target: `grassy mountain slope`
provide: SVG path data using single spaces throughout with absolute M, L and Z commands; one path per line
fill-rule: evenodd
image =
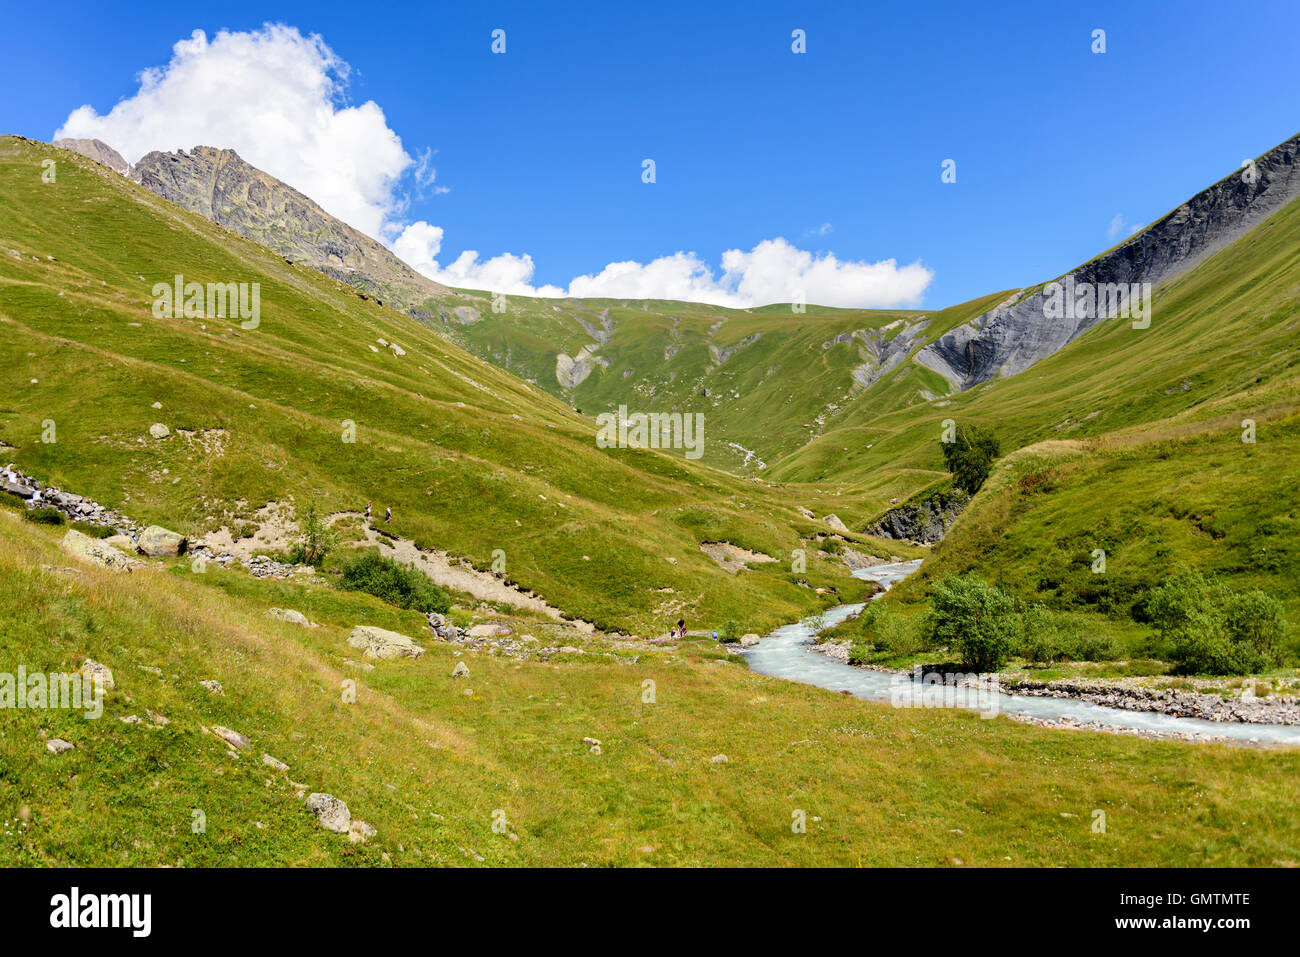
M 1239 395 L 1242 418 L 1259 411 L 1250 390 L 1260 385 L 1293 381 L 1300 361 L 1294 342 L 1300 306 L 1300 203 L 1293 203 L 1236 243 L 1156 291 L 1150 328 L 1134 329 L 1124 320 L 1105 321 L 1059 352 L 1018 375 L 992 380 L 965 392 L 906 407 L 872 409 L 864 402 L 847 411 L 824 436 L 772 466 L 772 478 L 807 478 L 815 474 L 834 482 L 892 472 L 913 474 L 918 482 L 940 480 L 944 473 L 938 440 L 943 419 L 987 425 L 997 433 L 1005 451 L 1052 439 L 1081 439 L 1144 426 L 1184 413 L 1193 421 L 1207 415 L 1208 405 Z
M 589 415 L 626 405 L 630 411 L 686 411 L 706 414 L 705 462 L 745 474 L 763 475 L 760 466 L 820 435 L 828 420 L 863 388 L 854 379 L 854 369 L 875 370 L 880 363 L 859 333 L 877 331 L 883 343 L 894 339 L 908 322 L 916 322 L 921 312 L 835 309 L 809 305 L 805 313 L 793 313 L 789 305 L 743 310 L 683 302 L 611 300 L 559 300 L 508 296 L 503 312 L 493 312 L 489 295 L 467 292 L 480 298 L 471 304 L 478 317 L 467 323 L 454 312 L 465 300 L 448 300 L 435 327 L 479 356 L 530 381 Z M 578 358 L 585 348 L 592 352 L 577 379 L 556 370 L 558 357 Z
M 735 618 L 753 629 L 788 619 L 825 601 L 791 574 L 787 556 L 822 526 L 799 516 L 793 504 L 830 512 L 835 496 L 801 488 L 773 489 L 687 461 L 677 453 L 596 448 L 593 424 L 553 398 L 465 353 L 418 323 L 309 268 L 296 266 L 72 153 L 16 138 L 0 139 L 0 184 L 7 201 L 0 227 L 0 342 L 6 398 L 0 408 L 0 438 L 22 470 L 132 515 L 194 535 L 246 518 L 268 501 L 318 501 L 325 511 L 393 505 L 393 532 L 489 567 L 494 549 L 505 551 L 508 577 L 570 613 L 608 628 L 662 630 L 665 589 L 701 627 Z M 261 324 L 246 330 L 234 319 L 154 318 L 152 288 L 178 274 L 196 282 L 260 282 Z M 732 576 L 699 551 L 699 542 L 726 540 L 782 559 Z M 844 570 L 811 553 L 807 585 L 856 587 Z M 160 420 L 174 430 L 168 440 L 151 440 L 146 430 Z M 57 160 L 55 183 L 40 178 L 44 158 Z M 56 442 L 40 441 L 47 422 L 54 422 Z M 355 442 L 344 441 L 347 422 L 356 424 Z M 378 344 L 380 339 L 400 345 L 402 356 Z
M 346 667 L 344 635 L 358 619 L 415 632 L 419 618 L 365 597 L 302 584 L 277 584 L 214 568 L 196 576 L 183 561 L 124 576 L 87 566 L 68 571 L 54 534 L 0 508 L 0 655 L 36 671 L 72 670 L 88 655 L 114 669 L 116 684 L 98 721 L 68 711 L 10 710 L 0 728 L 0 814 L 15 825 L 0 836 L 0 864 L 148 866 L 353 865 L 977 865 L 1275 865 L 1300 860 L 1300 832 L 1292 810 L 1300 753 L 1171 744 L 1087 733 L 1050 731 L 964 712 L 897 709 L 750 673 L 709 648 L 682 655 L 599 642 L 600 653 L 543 662 L 477 655 L 435 642 L 420 661 L 381 661 L 368 673 Z M 341 798 L 379 833 L 363 845 L 320 829 L 295 794 L 295 784 Z M 270 605 L 302 608 L 320 627 L 308 630 L 265 617 Z M 218 724 L 249 736 L 252 747 L 236 755 L 206 729 Z M 41 733 L 74 742 L 75 751 L 48 754 Z M 151 713 L 168 718 L 166 726 L 117 720 Z M 1106 810 L 1106 834 L 1092 832 L 1092 810 Z M 288 773 L 263 766 L 263 752 L 289 764 Z M 790 828 L 796 810 L 807 813 L 806 835 Z M 218 679 L 226 694 L 214 697 L 197 682 Z M 469 663 L 469 679 L 449 677 L 458 659 Z M 603 754 L 589 754 L 583 736 L 601 739 Z M 653 704 L 641 698 L 647 678 L 657 685 Z M 356 681 L 355 702 L 344 702 L 343 682 Z

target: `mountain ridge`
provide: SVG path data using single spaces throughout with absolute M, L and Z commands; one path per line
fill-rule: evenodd
M 1147 283 L 1155 286 L 1181 275 L 1224 248 L 1300 196 L 1300 138 L 1300 133 L 1258 157 L 1248 166 L 1207 187 L 1145 229 L 1079 267 L 1057 278 L 1056 282 L 1093 285 Z M 1080 336 L 1106 315 L 1048 317 L 1036 286 L 1030 294 L 1001 305 L 952 330 L 919 351 L 915 361 L 940 374 L 956 388 L 963 391 L 997 376 L 1018 374 Z
M 370 293 L 414 316 L 429 315 L 426 308 L 431 300 L 451 295 L 453 291 L 413 270 L 379 242 L 333 216 L 300 191 L 243 160 L 235 150 L 201 145 L 187 151 L 150 151 L 132 166 L 102 140 L 57 140 L 54 145 L 80 153 L 126 175 L 150 191 L 207 218 L 282 255 Z

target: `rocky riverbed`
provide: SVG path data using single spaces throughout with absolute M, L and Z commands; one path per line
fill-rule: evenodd
M 1000 688 L 1006 693 L 1024 697 L 1046 697 L 1080 700 L 1107 707 L 1213 721 L 1284 725 L 1300 725 L 1300 697 L 1290 694 L 1254 698 L 1248 693 L 1231 697 L 1198 691 L 1153 687 L 1151 678 L 1065 679 L 1043 682 L 1011 674 L 998 676 Z M 825 642 L 813 646 L 819 653 L 849 664 L 850 645 L 845 642 Z M 869 670 L 910 675 L 911 671 L 869 664 L 855 666 Z M 1033 723 L 1056 726 L 1041 719 L 1026 719 Z M 959 683 L 971 688 L 976 683 L 966 678 Z M 1066 726 L 1086 726 L 1068 720 Z M 1113 730 L 1099 725 L 1099 730 Z

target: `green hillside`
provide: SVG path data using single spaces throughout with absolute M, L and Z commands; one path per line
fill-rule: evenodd
M 500 548 L 511 580 L 598 628 L 595 633 L 455 594 L 458 624 L 500 617 L 519 641 L 474 649 L 433 639 L 423 616 L 338 587 L 330 575 L 278 581 L 161 558 L 128 576 L 82 563 L 59 548 L 63 530 L 30 523 L 15 499 L 0 511 L 0 671 L 73 672 L 89 657 L 115 673 L 101 720 L 62 710 L 7 709 L 0 731 L 0 817 L 17 824 L 0 838 L 0 865 L 241 865 L 1292 865 L 1300 856 L 1293 790 L 1300 752 L 1183 744 L 1047 729 L 955 710 L 899 709 L 753 673 L 712 640 L 649 643 L 681 612 L 693 626 L 763 630 L 863 593 L 825 542 L 829 512 L 861 530 L 889 504 L 944 478 L 937 440 L 942 418 L 991 425 L 1009 453 L 946 540 L 890 604 L 915 613 L 938 575 L 970 570 L 1062 609 L 1088 607 L 1076 559 L 1102 541 L 1119 595 L 1149 587 L 1177 556 L 1282 597 L 1295 612 L 1296 292 L 1297 206 L 1161 292 L 1149 331 L 1105 325 L 1024 374 L 952 396 L 908 359 L 854 392 L 865 329 L 896 337 L 920 315 L 811 309 L 807 315 L 642 303 L 515 303 L 533 344 L 519 347 L 489 315 L 449 330 L 476 349 L 520 349 L 500 365 L 539 380 L 537 388 L 448 341 L 439 317 L 426 326 L 181 209 L 80 157 L 11 136 L 0 141 L 0 344 L 4 457 L 44 481 L 195 536 L 253 521 L 267 503 L 317 504 L 325 512 L 394 507 L 389 532 L 488 568 Z M 717 457 L 597 447 L 591 415 L 608 403 L 674 412 L 689 392 L 701 399 L 710 435 L 774 456 L 762 472 Z M 179 274 L 198 282 L 260 282 L 262 320 L 154 317 L 152 287 Z M 571 395 L 539 386 L 558 349 L 580 351 L 588 330 L 552 342 L 567 322 L 553 306 L 598 323 L 607 308 L 619 349 Z M 427 654 L 360 667 L 346 637 L 360 623 L 418 636 Z M 301 800 L 309 791 L 333 794 L 378 832 L 362 844 L 319 828 Z M 913 348 L 1007 297 L 1001 293 L 929 315 Z M 726 541 L 777 559 L 730 574 L 699 547 Z M 860 551 L 914 557 L 928 550 L 846 533 Z M 299 609 L 318 627 L 304 628 L 268 617 L 269 608 Z M 218 725 L 249 737 L 247 749 L 233 748 L 212 732 Z M 1257 420 L 1257 443 L 1242 445 L 1240 419 Z M 655 366 L 676 326 L 683 348 Z M 736 345 L 762 334 L 718 363 L 708 349 Z M 45 158 L 57 160 L 57 182 L 41 182 Z M 809 567 L 796 575 L 789 557 L 802 547 Z M 1093 810 L 1107 811 L 1106 833 L 1092 832 Z M 53 737 L 75 745 L 60 755 L 46 749 Z
M 571 615 L 611 629 L 660 633 L 680 610 L 703 628 L 736 618 L 749 630 L 772 626 L 831 601 L 817 587 L 859 589 L 842 564 L 810 551 L 807 573 L 793 573 L 789 555 L 826 527 L 801 517 L 795 503 L 825 515 L 837 501 L 831 492 L 796 486 L 778 490 L 686 460 L 681 452 L 596 448 L 594 423 L 545 393 L 471 356 L 410 318 L 169 203 L 80 156 L 15 137 L 0 139 L 0 187 L 7 200 L 0 226 L 0 345 L 6 398 L 0 411 L 0 437 L 19 468 L 41 480 L 193 536 L 246 521 L 269 502 L 317 503 L 324 512 L 393 507 L 392 533 L 489 568 L 496 549 L 505 552 L 506 577 Z M 247 330 L 235 319 L 154 318 L 152 288 L 180 274 L 190 281 L 260 283 L 261 323 Z M 778 559 L 732 575 L 699 550 L 700 542 L 727 541 Z M 169 425 L 173 435 L 159 442 L 147 434 L 155 421 Z M 43 183 L 41 161 L 56 160 L 57 181 Z M 55 423 L 55 442 L 41 442 L 46 421 Z
M 371 672 L 349 666 L 345 635 L 358 620 L 420 634 L 421 616 L 309 583 L 272 583 L 217 569 L 196 576 L 184 561 L 125 576 L 69 562 L 50 533 L 0 508 L 0 657 L 35 672 L 75 670 L 87 656 L 110 667 L 116 680 L 97 721 L 70 710 L 8 710 L 0 732 L 0 812 L 12 825 L 0 838 L 0 865 L 198 866 L 877 865 L 912 866 L 1279 866 L 1300 860 L 1300 830 L 1293 813 L 1300 752 L 1159 743 L 1103 734 L 1053 731 L 953 710 L 898 709 L 747 672 L 710 643 L 681 651 L 603 639 L 584 641 L 585 655 L 502 657 L 431 641 L 423 659 L 379 661 Z M 360 845 L 318 827 L 300 794 L 334 794 L 378 833 Z M 301 608 L 320 627 L 306 629 L 267 618 L 268 606 Z M 235 751 L 211 732 L 218 725 L 248 737 L 249 747 Z M 54 737 L 76 746 L 57 756 L 44 747 Z M 1093 833 L 1093 810 L 1107 812 L 1106 834 Z M 804 811 L 806 834 L 791 829 L 795 812 Z M 263 765 L 263 753 L 288 765 L 287 772 Z M 456 662 L 468 662 L 468 678 L 451 678 Z M 217 696 L 198 684 L 214 679 L 223 687 Z M 532 625 L 545 642 L 552 625 Z M 602 742 L 594 754 L 583 737 Z

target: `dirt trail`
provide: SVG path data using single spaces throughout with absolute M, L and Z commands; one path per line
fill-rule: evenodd
M 557 621 L 563 621 L 588 634 L 595 630 L 591 623 L 569 618 L 538 596 L 506 582 L 487 572 L 480 571 L 451 557 L 445 552 L 419 549 L 414 542 L 379 530 L 366 523 L 360 512 L 339 512 L 328 517 L 330 523 L 345 518 L 361 519 L 364 533 L 369 544 L 377 546 L 382 554 L 417 568 L 438 585 L 470 594 L 481 601 L 505 603 L 526 610 L 543 614 Z

